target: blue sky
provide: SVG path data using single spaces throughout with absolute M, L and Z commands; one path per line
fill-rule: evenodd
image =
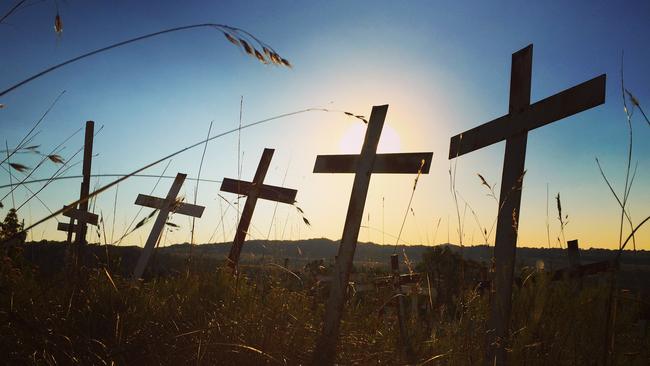
M 176 33 L 129 45 L 66 67 L 22 87 L 0 99 L 0 125 L 8 144 L 16 144 L 62 89 L 67 91 L 43 124 L 37 140 L 47 151 L 90 119 L 105 127 L 95 141 L 94 173 L 125 173 L 204 137 L 212 119 L 214 133 L 237 127 L 240 99 L 243 95 L 243 123 L 309 107 L 319 106 L 368 115 L 372 105 L 389 104 L 387 125 L 400 140 L 386 145 L 387 150 L 435 152 L 431 173 L 421 180 L 403 238 L 411 243 L 459 242 L 456 208 L 450 193 L 447 154 L 450 136 L 507 113 L 511 53 L 534 43 L 532 97 L 533 102 L 606 72 L 607 76 L 607 104 L 532 132 L 529 136 L 519 245 L 546 245 L 546 189 L 549 185 L 551 244 L 557 246 L 558 227 L 553 196 L 560 191 L 564 210 L 571 216 L 565 236 L 582 240 L 584 246 L 611 247 L 618 245 L 618 206 L 598 173 L 594 158 L 599 157 L 618 190 L 622 189 L 627 138 L 620 88 L 621 53 L 624 49 L 626 85 L 642 103 L 650 101 L 649 2 L 382 2 L 378 1 L 278 2 L 194 2 L 60 1 L 58 6 L 65 30 L 58 39 L 52 28 L 57 4 L 46 1 L 19 11 L 1 25 L 0 90 L 46 67 L 92 49 L 135 36 L 181 25 L 209 22 L 222 23 L 246 29 L 274 47 L 295 66 L 291 70 L 263 65 L 234 48 L 221 34 L 208 28 Z M 241 132 L 242 179 L 251 180 L 263 147 L 277 148 L 266 183 L 279 185 L 287 171 L 286 185 L 299 190 L 297 199 L 313 226 L 304 226 L 294 207 L 279 207 L 273 222 L 273 203 L 260 203 L 254 218 L 257 238 L 274 237 L 340 237 L 353 176 L 311 174 L 315 156 L 355 148 L 340 145 L 359 129 L 359 122 L 338 113 L 311 112 Z M 475 173 L 497 183 L 500 178 L 504 143 L 464 156 L 457 161 L 457 190 L 476 212 L 482 227 L 490 225 L 496 214 L 496 204 L 488 198 Z M 364 224 L 396 234 L 411 191 L 413 176 L 375 176 L 371 182 Z M 649 126 L 635 115 L 635 160 L 640 164 L 632 193 L 631 214 L 638 220 L 645 216 L 650 203 L 650 169 Z M 237 176 L 237 135 L 215 140 L 208 145 L 202 176 L 211 179 Z M 132 204 L 137 193 L 148 193 L 154 181 L 135 178 L 119 186 L 116 232 L 120 232 L 138 209 Z M 200 243 L 208 240 L 220 218 L 218 185 L 201 184 L 198 203 L 208 206 L 204 217 L 197 222 Z M 49 185 L 40 196 L 47 205 L 55 209 L 77 197 L 77 181 Z M 196 177 L 201 148 L 174 158 L 167 173 L 183 172 Z M 463 233 L 466 244 L 482 243 L 479 226 L 467 210 Z M 95 208 L 111 223 L 114 190 L 100 197 Z M 175 217 L 182 228 L 166 237 L 168 243 L 189 241 L 187 218 Z M 216 228 L 218 240 L 231 240 L 236 216 L 233 209 L 226 214 L 225 233 Z M 28 223 L 46 214 L 42 205 L 36 201 L 21 210 Z M 53 221 L 33 231 L 32 236 L 61 239 Z M 374 230 L 362 230 L 360 240 L 393 243 Z M 137 245 L 146 236 L 146 227 L 126 240 Z M 82 142 L 78 134 L 61 155 L 72 153 Z M 650 246 L 650 229 L 642 229 L 641 246 Z M 154 194 L 164 195 L 171 182 L 164 181 Z M 48 166 L 34 176 L 47 177 L 54 167 Z M 184 185 L 185 194 L 192 197 L 193 183 Z M 15 201 L 24 200 L 26 193 L 17 189 Z M 149 170 L 158 175 L 163 166 Z M 105 178 L 92 185 L 111 182 Z

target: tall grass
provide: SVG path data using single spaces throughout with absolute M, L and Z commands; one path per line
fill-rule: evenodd
M 89 364 L 308 364 L 320 324 L 328 288 L 317 284 L 307 270 L 289 275 L 281 266 L 245 266 L 239 280 L 217 269 L 205 258 L 194 258 L 195 270 L 186 275 L 182 258 L 160 256 L 160 267 L 168 272 L 135 285 L 118 274 L 120 256 L 114 253 L 109 257 L 113 264 L 82 269 L 84 276 L 69 277 L 65 269 L 47 275 L 24 260 L 19 247 L 4 252 L 0 266 L 0 351 L 6 363 Z M 597 277 L 585 281 L 582 291 L 576 292 L 573 282 L 551 282 L 541 270 L 523 268 L 522 276 L 530 278 L 514 294 L 509 354 L 513 364 L 540 365 L 580 365 L 597 363 L 605 326 L 601 319 L 608 295 Z M 418 295 L 405 293 L 407 321 L 417 365 L 475 365 L 484 361 L 488 297 L 471 287 L 458 286 L 457 281 L 438 282 L 440 291 L 417 301 L 434 304 L 425 313 L 410 311 Z M 341 328 L 341 346 L 336 361 L 342 364 L 404 364 L 397 341 L 398 330 L 393 309 L 385 306 L 393 294 L 389 287 L 373 292 L 357 293 L 346 306 Z M 650 359 L 649 336 L 636 325 L 645 304 L 617 290 L 614 365 L 643 365 Z M 359 266 L 357 273 L 366 274 L 368 280 L 386 273 L 381 270 L 367 271 Z

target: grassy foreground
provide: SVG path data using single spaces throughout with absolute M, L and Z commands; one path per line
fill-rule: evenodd
M 0 267 L 0 356 L 7 364 L 162 364 L 167 365 L 190 364 L 308 364 L 320 328 L 327 288 L 318 288 L 310 275 L 302 274 L 300 280 L 283 270 L 266 266 L 247 272 L 237 280 L 217 269 L 210 270 L 203 266 L 134 284 L 103 267 L 83 268 L 79 273 L 63 268 L 58 274 L 45 276 L 19 253 L 4 252 Z M 548 282 L 543 275 L 532 274 L 514 296 L 510 358 L 516 365 L 582 365 L 601 364 L 606 341 L 605 318 L 608 296 L 607 275 L 585 282 L 581 289 L 573 282 Z M 433 310 L 408 312 L 411 338 L 417 363 L 435 365 L 474 365 L 483 362 L 489 293 L 480 294 L 472 289 L 451 291 L 447 287 L 432 294 Z M 392 294 L 390 288 L 357 294 L 347 303 L 337 360 L 342 364 L 407 364 L 397 341 L 399 333 L 394 312 L 387 304 Z M 616 311 L 613 344 L 613 365 L 647 365 L 650 361 L 650 339 L 641 320 L 645 304 L 633 295 L 617 290 L 614 298 Z

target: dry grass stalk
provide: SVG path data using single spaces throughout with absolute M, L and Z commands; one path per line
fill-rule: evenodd
M 212 23 L 203 23 L 171 28 L 133 38 L 91 51 L 60 63 L 50 67 L 0 92 L 1 97 L 18 88 L 28 83 L 60 68 L 94 55 L 135 42 L 158 36 L 164 34 L 192 29 L 203 28 L 210 28 L 222 32 L 227 39 L 236 46 L 241 46 L 246 53 L 258 59 L 255 52 L 259 53 L 255 47 L 259 47 L 267 50 L 267 56 L 262 56 L 262 61 L 279 66 L 291 68 L 292 66 L 289 61 L 279 56 L 273 48 L 250 33 L 242 29 L 222 24 Z M 237 38 L 237 42 L 233 42 L 233 38 Z M 62 32 L 62 22 L 60 28 Z
M 562 245 L 566 243 L 565 234 L 565 228 L 568 223 L 568 214 L 563 216 L 562 212 L 562 208 L 560 195 L 559 191 L 556 197 L 556 201 L 558 213 L 558 220 L 560 224 L 560 235 L 557 239 L 559 246 L 562 247 Z M 562 240 L 560 240 L 560 236 L 561 236 Z

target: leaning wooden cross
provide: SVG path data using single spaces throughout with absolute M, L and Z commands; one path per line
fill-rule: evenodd
M 170 213 L 176 213 L 201 218 L 205 207 L 181 202 L 177 201 L 177 196 L 186 177 L 186 174 L 178 173 L 165 199 L 141 194 L 138 194 L 135 204 L 160 210 L 158 214 L 133 273 L 133 279 L 136 280 L 142 277 L 146 266 L 166 223 Z
M 496 270 L 496 295 L 492 298 L 489 326 L 492 331 L 488 332 L 488 363 L 500 365 L 505 364 L 505 337 L 507 336 L 511 305 L 512 285 L 523 176 L 528 131 L 594 107 L 604 103 L 606 78 L 604 74 L 531 105 L 530 99 L 533 45 L 529 45 L 512 55 L 509 113 L 506 115 L 464 132 L 451 138 L 449 157 L 451 159 L 506 139 L 506 145 L 500 192 L 500 199 L 494 251 Z
M 248 232 L 252 217 L 258 198 L 290 204 L 294 204 L 297 190 L 263 184 L 266 175 L 275 150 L 266 148 L 263 152 L 260 162 L 252 182 L 243 181 L 224 178 L 220 190 L 223 191 L 247 196 L 247 197 L 228 258 L 228 265 L 236 274 L 238 266 L 240 254 L 246 237 Z
M 373 106 L 360 155 L 318 155 L 315 164 L 314 173 L 355 173 L 355 176 L 342 237 L 334 269 L 332 285 L 326 307 L 323 329 L 314 352 L 312 362 L 319 365 L 332 365 L 335 360 L 341 318 L 345 299 L 346 289 L 351 271 L 371 175 L 375 173 L 395 173 L 428 174 L 433 153 L 429 152 L 421 153 L 377 154 L 376 151 L 387 111 L 389 105 Z
M 68 207 L 63 211 L 63 215 L 70 218 L 69 224 L 63 223 L 58 223 L 57 230 L 67 232 L 67 242 L 72 243 L 72 233 L 75 232 L 75 242 L 80 245 L 86 245 L 86 240 L 87 224 L 98 225 L 98 215 L 88 212 L 88 202 L 87 198 L 89 194 L 93 144 L 94 130 L 94 121 L 87 121 L 85 128 L 84 152 L 82 173 L 83 177 L 80 190 L 80 202 L 78 207 Z

